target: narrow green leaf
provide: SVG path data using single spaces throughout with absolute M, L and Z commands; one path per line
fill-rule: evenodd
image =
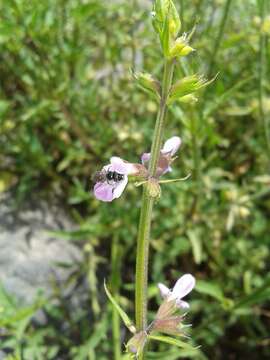
M 161 43 L 164 55 L 165 56 L 167 57 L 169 55 L 170 45 L 170 37 L 169 24 L 169 20 L 168 16 L 167 16 L 164 23 L 163 28 L 161 35 Z
M 106 285 L 105 280 L 104 282 L 104 287 L 106 294 L 111 302 L 112 304 L 118 312 L 120 317 L 121 317 L 125 325 L 133 334 L 136 333 L 136 329 L 132 322 L 128 316 L 115 300 L 109 291 Z
M 187 232 L 188 237 L 190 241 L 192 249 L 194 260 L 196 264 L 200 264 L 202 261 L 202 243 L 200 237 L 200 236 L 195 230 L 191 230 Z
M 160 336 L 153 335 L 149 335 L 149 339 L 157 341 L 162 342 L 179 347 L 183 349 L 192 350 L 197 350 L 193 346 L 181 340 L 177 339 L 167 336 L 160 335 Z

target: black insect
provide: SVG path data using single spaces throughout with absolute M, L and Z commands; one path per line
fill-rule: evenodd
M 124 175 L 116 172 L 117 171 L 108 171 L 106 174 L 106 179 L 109 181 L 119 182 L 123 180 L 124 179 Z
M 93 175 L 93 180 L 96 184 L 96 182 L 101 182 L 116 183 L 121 181 L 124 179 L 124 175 L 117 172 L 108 170 L 109 171 L 101 170 L 103 171 L 96 172 L 94 176 Z

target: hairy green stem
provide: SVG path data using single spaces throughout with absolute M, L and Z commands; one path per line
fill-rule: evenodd
M 146 187 L 144 185 L 142 200 L 142 205 L 139 225 L 137 245 L 136 273 L 135 300 L 136 326 L 137 330 L 143 330 L 146 326 L 147 321 L 146 317 L 147 305 L 147 297 L 148 263 L 149 243 L 150 237 L 151 219 L 154 199 L 150 197 L 147 193 Z
M 120 266 L 121 262 L 120 260 L 121 256 L 120 251 L 119 240 L 116 235 L 113 239 L 111 253 L 111 265 L 112 269 L 111 280 L 111 287 L 114 298 L 118 301 L 119 297 L 120 275 Z M 119 314 L 116 308 L 112 305 L 112 330 L 113 344 L 114 360 L 121 360 L 121 353 L 120 330 L 120 319 Z
M 152 213 L 154 201 L 154 198 L 150 197 L 148 193 L 145 185 L 144 185 L 138 233 L 137 246 L 136 271 L 135 298 L 136 325 L 137 331 L 145 330 L 147 325 L 147 297 L 148 275 L 148 266 L 149 248 L 151 224 Z M 155 126 L 151 150 L 151 157 L 149 167 L 149 171 L 150 177 L 154 177 L 156 173 L 160 152 L 167 109 L 167 99 L 173 76 L 174 62 L 173 60 L 166 60 L 165 62 L 162 86 L 162 91 L 159 109 Z M 142 353 L 139 358 L 141 360 L 145 357 Z
M 174 66 L 174 60 L 166 60 L 164 68 L 164 72 L 162 86 L 162 93 L 160 103 L 159 111 L 157 117 L 153 138 L 151 150 L 151 158 L 149 168 L 150 176 L 155 176 L 157 165 L 159 159 L 162 139 L 164 128 L 164 123 L 166 115 L 167 110 L 167 106 L 166 104 L 169 91 L 171 86 Z

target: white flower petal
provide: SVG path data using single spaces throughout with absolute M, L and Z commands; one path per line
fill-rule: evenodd
M 137 172 L 137 170 L 134 164 L 130 163 L 125 161 L 119 157 L 114 156 L 113 158 L 112 156 L 110 160 L 111 164 L 111 170 L 119 173 L 122 174 L 130 175 L 138 173 Z
M 186 274 L 179 278 L 175 285 L 173 289 L 172 294 L 175 298 L 181 299 L 185 296 L 192 291 L 195 286 L 195 278 L 190 274 Z
M 165 142 L 163 147 L 161 151 L 164 155 L 165 154 L 169 153 L 171 156 L 175 154 L 178 150 L 181 145 L 181 138 L 177 136 L 173 136 Z
M 115 157 L 111 157 L 110 161 L 111 163 L 111 171 L 115 171 L 121 174 L 127 174 L 128 171 L 127 166 L 128 163 L 127 163 L 120 158 L 121 157 L 117 157 L 113 156 Z
M 158 287 L 160 291 L 161 297 L 164 299 L 168 297 L 171 293 L 170 289 L 165 286 L 164 284 L 160 283 L 158 283 Z
M 118 198 L 120 197 L 124 190 L 128 182 L 128 178 L 126 175 L 123 180 L 116 184 L 116 185 L 113 191 L 113 199 Z

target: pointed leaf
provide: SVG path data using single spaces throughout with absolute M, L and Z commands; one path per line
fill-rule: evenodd
M 161 43 L 164 55 L 167 57 L 169 55 L 170 43 L 170 37 L 169 24 L 169 20 L 168 16 L 167 16 L 164 23 L 160 39 L 161 39 Z
M 161 335 L 159 336 L 153 335 L 149 335 L 149 339 L 154 340 L 161 342 L 168 343 L 166 344 L 174 345 L 176 346 L 185 349 L 194 350 L 197 348 L 195 348 L 191 345 L 181 340 L 173 338 L 174 337 L 165 336 Z
M 168 12 L 168 9 L 170 0 L 156 0 L 154 1 L 153 10 L 153 26 L 156 32 L 157 32 L 160 34 L 161 34 L 163 26 L 164 21 Z
M 177 10 L 173 2 L 174 1 L 170 1 L 169 12 L 169 19 L 170 23 L 169 28 L 170 26 L 170 32 L 172 36 L 172 37 L 176 37 L 181 28 L 181 23 L 179 15 Z
M 118 312 L 120 317 L 121 317 L 125 325 L 130 331 L 130 332 L 135 333 L 136 331 L 136 329 L 132 322 L 128 316 L 115 300 L 109 291 L 106 285 L 105 280 L 104 282 L 104 287 L 106 294 L 108 297 L 112 304 Z
M 189 239 L 191 244 L 194 260 L 196 264 L 200 264 L 202 261 L 202 242 L 200 236 L 196 230 L 189 230 L 187 233 Z

